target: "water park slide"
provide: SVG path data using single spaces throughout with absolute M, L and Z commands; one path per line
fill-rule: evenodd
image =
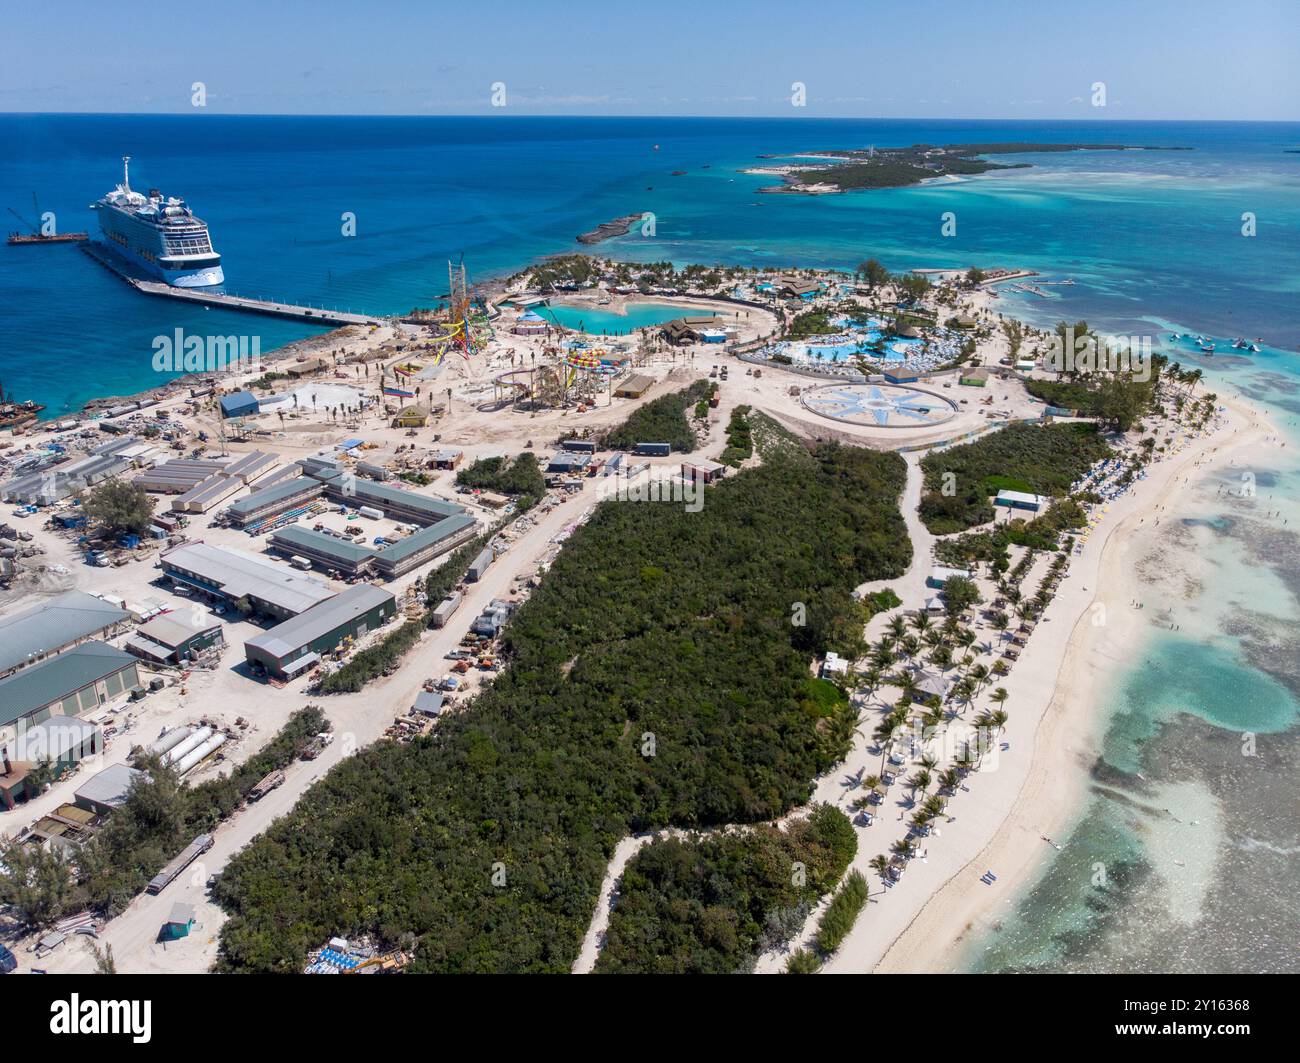
M 524 401 L 532 396 L 532 369 L 514 369 L 500 374 L 493 378 L 493 383 L 503 388 L 515 389 L 517 393 L 514 397 L 514 401 Z M 527 377 L 528 383 L 522 382 L 518 379 L 513 378 Z

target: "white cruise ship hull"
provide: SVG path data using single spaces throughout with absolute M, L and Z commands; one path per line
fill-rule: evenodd
M 206 223 L 194 215 L 182 199 L 164 197 L 155 189 L 146 195 L 130 190 L 124 159 L 124 180 L 117 188 L 92 206 L 97 212 L 104 245 L 139 278 L 157 280 L 181 288 L 200 288 L 224 284 L 221 258 L 212 245 Z
M 185 288 L 206 287 L 224 284 L 224 274 L 221 265 L 213 267 L 194 270 L 161 270 L 161 279 L 171 285 Z

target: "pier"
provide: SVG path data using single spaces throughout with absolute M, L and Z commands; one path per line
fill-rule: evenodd
M 382 319 L 375 315 L 296 305 L 267 300 L 194 289 L 179 288 L 162 282 L 142 279 L 129 274 L 112 254 L 97 243 L 87 242 L 80 245 L 85 253 L 142 293 L 185 301 L 199 305 L 266 315 L 337 327 L 349 325 L 379 325 Z

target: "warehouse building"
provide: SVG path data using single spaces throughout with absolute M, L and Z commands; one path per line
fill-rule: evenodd
M 29 467 L 20 475 L 0 486 L 0 497 L 3 501 L 27 504 L 52 504 L 69 496 L 77 489 L 84 489 L 128 470 L 132 462 L 121 453 L 135 446 L 141 441 L 128 435 L 103 445 L 84 458 L 50 466 Z
M 268 548 L 289 557 L 304 557 L 325 569 L 336 571 L 345 577 L 363 576 L 370 571 L 377 551 L 361 542 L 355 542 L 340 535 L 316 530 L 295 524 L 291 524 L 273 531 L 268 544 Z
M 0 618 L 0 677 L 90 640 L 111 638 L 124 627 L 129 618 L 127 611 L 82 591 L 69 591 L 43 602 Z
M 110 702 L 139 685 L 138 661 L 134 657 L 102 642 L 90 641 L 81 644 L 41 663 L 29 666 L 0 681 L 0 739 L 14 736 L 19 728 L 43 722 L 56 714 L 74 716 L 90 711 Z
M 259 401 L 253 394 L 247 391 L 241 391 L 222 397 L 219 401 L 222 418 L 232 418 L 249 416 L 255 414 L 259 411 Z
M 479 523 L 472 515 L 463 512 L 447 517 L 383 548 L 375 556 L 375 572 L 383 578 L 395 579 L 474 538 L 479 528 Z
M 727 466 L 712 460 L 699 460 L 683 463 L 681 468 L 683 478 L 689 481 L 706 484 L 711 484 L 722 477 L 727 472 Z
M 293 509 L 304 506 L 324 493 L 324 485 L 317 479 L 305 476 L 297 476 L 256 491 L 228 506 L 225 512 L 237 526 L 243 528 L 257 521 L 276 517 Z
M 76 806 L 98 815 L 106 815 L 125 804 L 134 780 L 139 777 L 149 778 L 144 772 L 121 763 L 106 768 L 92 777 L 75 792 L 74 799 Z
M 349 577 L 358 577 L 373 574 L 385 579 L 397 578 L 451 550 L 473 537 L 478 531 L 478 521 L 471 515 L 461 512 L 440 520 L 381 548 L 376 548 L 335 535 L 295 525 L 277 529 L 270 538 L 269 548 L 285 555 L 304 557 L 323 567 Z
M 185 613 L 170 613 L 158 616 L 137 629 L 137 633 L 126 641 L 123 648 L 140 658 L 161 664 L 180 664 L 195 658 L 211 647 L 220 645 L 223 641 L 223 626 L 217 621 Z
M 56 714 L 43 722 L 29 725 L 18 725 L 14 739 L 8 743 L 8 755 L 14 759 L 32 766 L 48 763 L 55 776 L 74 767 L 87 757 L 103 752 L 104 746 L 102 732 L 98 724 L 75 717 Z
M 591 461 L 591 454 L 566 451 L 560 451 L 553 455 L 549 460 L 546 467 L 546 472 L 573 475 L 582 475 Z
M 280 679 L 290 679 L 319 662 L 322 656 L 332 651 L 347 637 L 359 638 L 390 620 L 397 612 L 397 603 L 393 593 L 365 583 L 346 589 L 334 597 L 244 643 L 248 663 Z
M 167 576 L 176 584 L 193 588 L 232 605 L 245 600 L 253 611 L 277 619 L 288 619 L 334 596 L 335 592 L 317 579 L 246 554 L 201 543 L 187 543 L 169 550 L 160 557 L 160 565 Z
M 367 505 L 381 510 L 391 519 L 424 524 L 431 524 L 464 512 L 463 507 L 441 499 L 419 494 L 383 483 L 368 481 L 336 472 L 307 472 L 324 482 L 326 496 L 332 501 L 354 506 Z

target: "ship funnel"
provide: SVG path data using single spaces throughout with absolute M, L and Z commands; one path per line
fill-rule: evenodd
M 130 192 L 129 179 L 129 166 L 130 156 L 123 156 L 122 159 L 124 166 L 124 180 L 123 185 L 124 191 Z

